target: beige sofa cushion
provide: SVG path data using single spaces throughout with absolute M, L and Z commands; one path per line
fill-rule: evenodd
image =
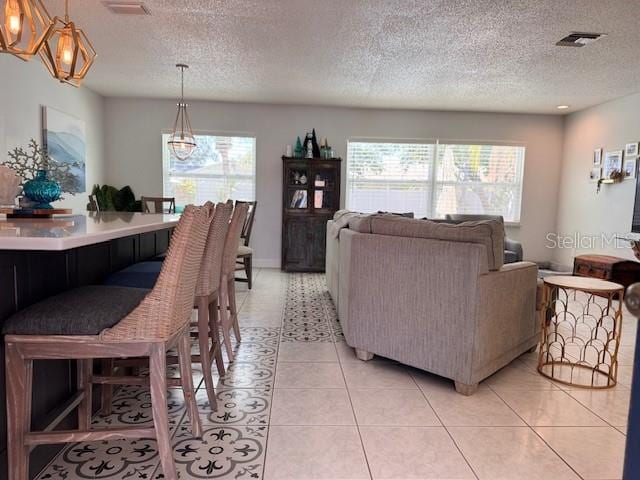
M 352 219 L 349 223 L 350 229 L 362 233 L 367 233 L 418 238 L 427 238 L 441 240 L 482 244 L 486 247 L 488 267 L 491 271 L 499 270 L 504 263 L 504 227 L 500 222 L 493 220 L 488 220 L 451 224 L 434 222 L 427 220 L 418 220 L 386 215 L 372 215 Z

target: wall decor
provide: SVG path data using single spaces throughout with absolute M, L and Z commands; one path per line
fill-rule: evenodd
M 602 162 L 602 156 L 603 150 L 602 148 L 598 148 L 594 150 L 593 162 L 593 166 L 600 166 Z
M 16 172 L 22 179 L 22 186 L 29 180 L 36 178 L 39 170 L 47 170 L 49 177 L 60 185 L 63 193 L 76 193 L 75 188 L 77 184 L 77 179 L 72 169 L 74 165 L 67 163 L 61 163 L 54 160 L 49 157 L 43 148 L 41 148 L 35 140 L 31 139 L 27 148 L 19 147 L 15 148 L 7 154 L 8 158 L 2 163 Z
M 630 143 L 626 144 L 625 149 L 625 157 L 634 157 L 638 156 L 638 142 L 633 142 L 635 143 Z
M 599 181 L 601 177 L 602 172 L 602 168 L 600 167 L 595 167 L 591 169 L 590 174 L 590 181 L 595 182 Z
M 75 194 L 86 192 L 86 138 L 84 121 L 50 107 L 43 107 L 42 112 L 43 138 L 43 145 L 49 160 L 53 165 L 48 165 L 52 178 L 60 183 L 63 192 Z M 60 166 L 67 166 L 65 179 L 56 175 L 56 164 Z
M 636 179 L 637 163 L 637 157 L 625 157 L 623 166 L 624 180 L 632 179 Z
M 612 179 L 617 176 L 614 174 L 621 172 L 622 168 L 624 152 L 622 150 L 606 152 L 604 157 L 603 172 L 603 179 Z

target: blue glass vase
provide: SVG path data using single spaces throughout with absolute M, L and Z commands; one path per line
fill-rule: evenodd
M 39 209 L 50 209 L 54 208 L 49 204 L 59 199 L 61 195 L 61 186 L 55 181 L 47 179 L 48 174 L 47 170 L 38 170 L 35 178 L 26 182 L 23 186 L 23 190 L 26 197 L 37 204 L 32 208 Z

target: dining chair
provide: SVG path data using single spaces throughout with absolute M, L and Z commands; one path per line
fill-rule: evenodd
M 175 197 L 157 197 L 141 196 L 142 213 L 165 213 L 172 214 L 176 212 Z M 153 204 L 153 210 L 149 207 Z M 165 204 L 169 204 L 165 207 Z
M 92 194 L 88 196 L 89 202 L 87 205 L 87 210 L 90 211 L 95 212 L 99 212 L 100 210 L 99 204 L 97 200 L 97 196 Z
M 236 271 L 245 271 L 246 278 L 236 277 L 234 281 L 245 282 L 248 284 L 248 289 L 252 290 L 252 259 L 253 249 L 249 246 L 257 205 L 257 201 L 252 201 L 248 202 L 242 201 L 236 201 L 236 206 L 239 204 L 248 204 L 248 213 L 242 229 L 238 250 L 237 259 Z
M 235 277 L 234 279 L 236 261 L 241 232 L 246 219 L 249 207 L 247 203 L 237 203 L 233 211 L 229 228 L 224 245 L 224 249 L 219 291 L 219 299 L 220 325 L 222 329 L 223 340 L 229 361 L 233 361 L 234 357 L 233 349 L 230 338 L 231 330 L 235 332 L 235 338 L 238 343 L 241 341 L 241 334 L 239 329 L 237 311 L 235 289 Z
M 86 441 L 99 441 L 121 438 L 155 438 L 158 443 L 159 457 L 165 480 L 178 480 L 172 453 L 167 406 L 167 386 L 182 386 L 194 436 L 201 437 L 202 429 L 194 394 L 190 356 L 189 322 L 211 218 L 211 208 L 188 206 L 175 229 L 158 281 L 152 291 L 124 287 L 90 286 L 77 288 L 34 304 L 10 317 L 4 324 L 7 397 L 9 479 L 14 480 L 27 480 L 29 451 L 37 445 Z M 79 429 L 66 431 L 53 430 L 66 416 L 61 415 L 42 431 L 31 432 L 31 415 L 33 360 L 70 359 L 78 360 L 77 394 L 65 410 L 67 415 L 77 407 Z M 91 424 L 92 408 L 92 387 L 93 383 L 105 385 L 121 384 L 150 385 L 153 426 L 137 426 L 121 428 L 94 429 Z M 125 358 L 146 357 L 149 362 L 149 377 L 113 377 L 93 374 L 93 358 Z M 177 345 L 179 354 L 180 379 L 167 379 L 166 351 Z

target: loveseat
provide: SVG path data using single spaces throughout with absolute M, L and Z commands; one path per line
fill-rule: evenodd
M 536 314 L 537 265 L 529 262 L 504 263 L 504 228 L 499 221 L 484 221 L 449 224 L 384 215 L 339 214 L 328 224 L 326 273 L 328 286 L 337 308 L 347 344 L 355 348 L 359 359 L 368 360 L 375 354 L 454 380 L 457 391 L 468 395 L 473 393 L 481 381 L 537 345 L 539 330 Z

